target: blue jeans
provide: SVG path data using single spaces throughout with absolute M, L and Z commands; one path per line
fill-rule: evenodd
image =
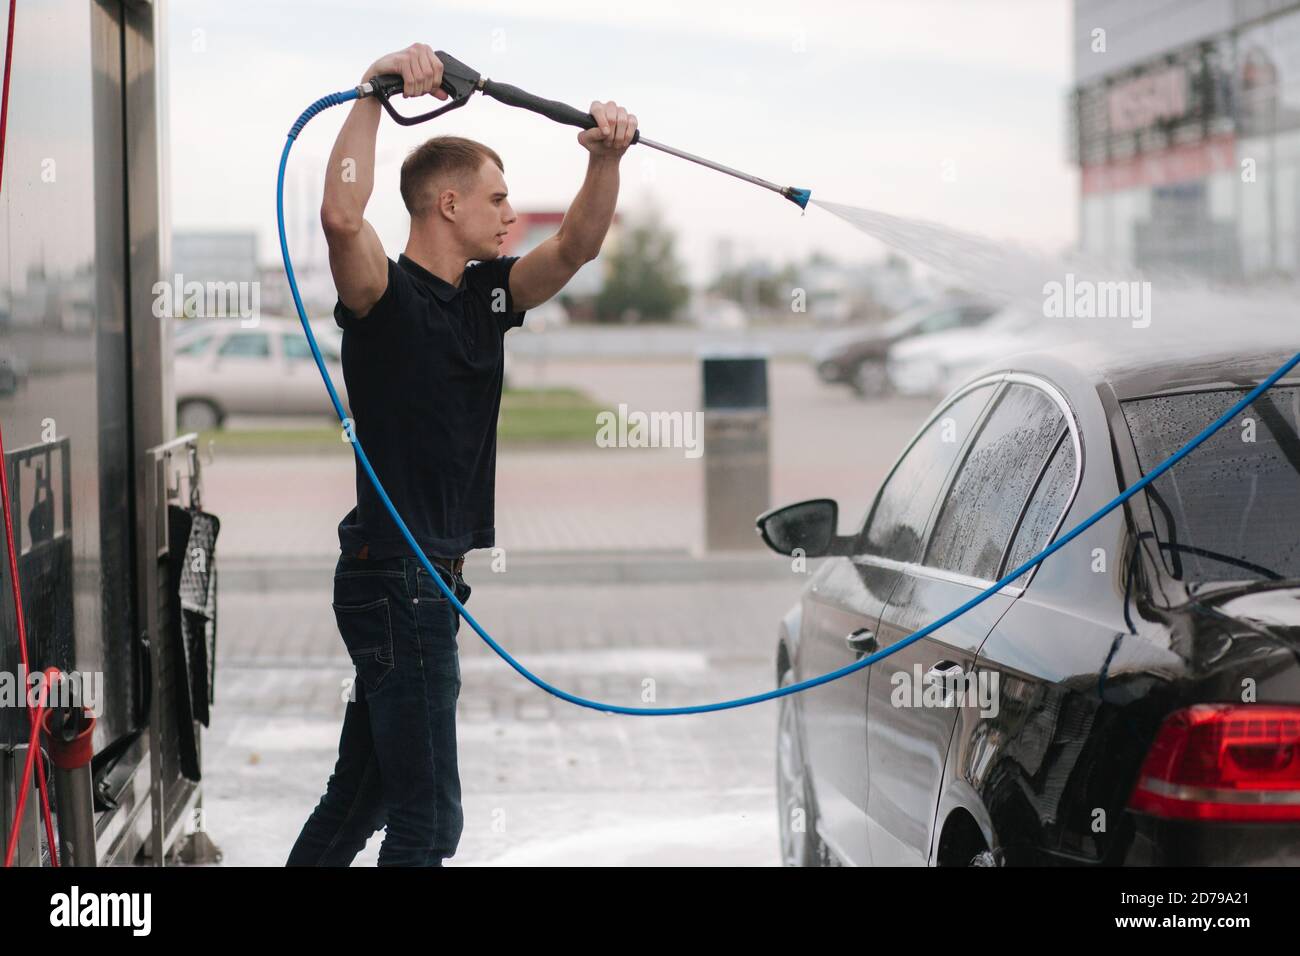
M 457 642 L 460 614 L 414 556 L 364 560 L 343 555 L 335 571 L 333 607 L 341 636 L 357 671 L 341 732 L 338 760 L 322 797 L 303 828 L 287 860 L 287 866 L 348 866 L 378 828 L 387 826 L 378 861 L 380 866 L 439 866 L 455 853 L 464 826 L 456 752 L 455 711 L 461 683 Z M 461 576 L 434 565 L 462 605 L 472 590 Z

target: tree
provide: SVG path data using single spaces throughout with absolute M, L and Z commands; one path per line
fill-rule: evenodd
M 789 308 L 791 289 L 797 284 L 798 270 L 794 264 L 788 263 L 776 271 L 757 263 L 748 263 L 717 275 L 707 290 L 743 305 L 750 305 L 765 308 Z
M 675 235 L 664 226 L 657 210 L 651 207 L 644 215 L 628 222 L 620 229 L 620 238 L 614 251 L 606 257 L 607 267 L 604 285 L 596 299 L 596 319 L 602 322 L 664 321 L 669 318 L 689 300 L 689 287 L 679 279 L 683 271 L 674 255 Z

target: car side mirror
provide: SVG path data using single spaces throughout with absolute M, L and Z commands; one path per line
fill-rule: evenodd
M 764 542 L 773 552 L 789 557 L 799 550 L 806 558 L 851 554 L 853 538 L 836 535 L 838 516 L 838 503 L 832 499 L 813 499 L 770 510 L 756 518 L 757 531 Z

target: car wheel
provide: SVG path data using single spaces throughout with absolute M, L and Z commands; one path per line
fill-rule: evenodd
M 797 728 L 797 712 L 791 695 L 781 696 L 778 721 L 776 767 L 780 841 L 783 866 L 821 866 L 825 859 L 825 851 L 816 831 L 816 814 Z M 786 667 L 778 685 L 784 687 L 794 682 L 794 669 Z M 796 829 L 795 822 L 801 816 L 803 824 L 802 831 Z
M 1001 865 L 997 857 L 992 851 L 985 849 L 975 855 L 971 860 L 968 865 L 972 867 L 998 867 Z
M 862 397 L 879 397 L 887 394 L 889 387 L 889 380 L 884 366 L 881 362 L 866 361 L 858 365 L 853 376 L 853 386 L 856 393 Z
M 838 383 L 841 379 L 841 372 L 837 363 L 828 360 L 822 362 L 817 365 L 817 373 L 820 380 L 825 383 L 830 384 Z
M 177 426 L 180 432 L 200 432 L 209 430 L 219 427 L 224 417 L 220 409 L 213 403 L 207 400 L 199 399 L 183 401 L 179 406 Z

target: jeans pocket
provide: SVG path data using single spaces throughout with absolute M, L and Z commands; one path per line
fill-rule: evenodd
M 417 568 L 417 594 L 421 602 L 429 602 L 437 604 L 450 604 L 447 595 L 431 577 L 426 569 L 421 566 Z M 456 594 L 456 584 L 452 573 L 438 565 L 434 565 L 442 581 L 452 594 Z
M 346 604 L 332 603 L 341 636 L 357 671 L 358 678 L 367 692 L 377 691 L 395 667 L 391 616 L 388 597 L 384 597 L 365 604 Z

